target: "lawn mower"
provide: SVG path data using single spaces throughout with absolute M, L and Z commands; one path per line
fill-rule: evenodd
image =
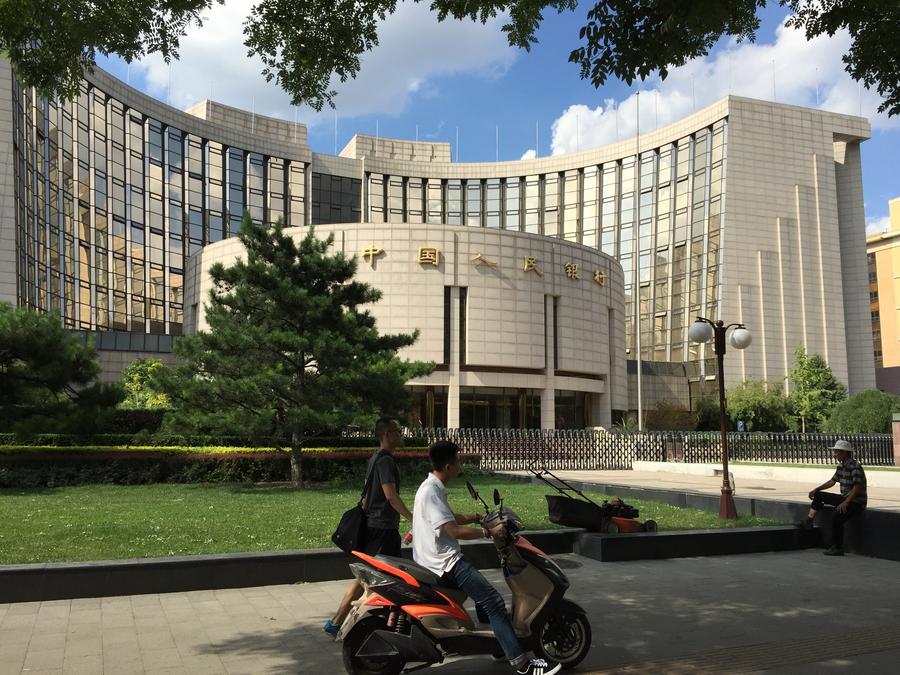
M 585 528 L 589 531 L 613 534 L 641 532 L 657 532 L 657 523 L 652 520 L 647 520 L 642 523 L 637 519 L 640 512 L 620 499 L 604 500 L 602 504 L 597 504 L 582 492 L 544 468 L 538 470 L 528 468 L 533 475 L 560 493 L 555 495 L 545 495 L 548 505 L 549 518 L 551 522 L 562 525 Z M 573 493 L 581 499 L 573 497 L 568 493 Z

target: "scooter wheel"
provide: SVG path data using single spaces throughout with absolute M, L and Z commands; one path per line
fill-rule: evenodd
M 575 605 L 564 600 L 558 612 L 548 620 L 542 631 L 535 650 L 536 654 L 541 658 L 559 663 L 563 669 L 569 669 L 578 665 L 586 656 L 591 648 L 592 636 L 590 624 L 585 614 Z
M 355 625 L 343 641 L 342 656 L 346 672 L 350 675 L 397 675 L 401 673 L 406 664 L 400 657 L 359 657 L 357 653 L 371 633 L 377 630 L 385 629 L 385 621 L 383 617 L 371 616 L 362 620 Z
M 648 520 L 644 522 L 643 528 L 645 532 L 657 532 L 658 528 L 656 521 L 652 520 Z

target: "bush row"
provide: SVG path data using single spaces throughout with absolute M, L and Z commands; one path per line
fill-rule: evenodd
M 151 450 L 107 452 L 84 448 L 53 452 L 9 452 L 0 454 L 0 488 L 28 488 L 55 487 L 86 484 L 109 484 L 130 485 L 160 483 L 259 482 L 280 482 L 290 480 L 290 460 L 287 452 L 230 452 L 225 454 L 160 452 Z M 303 477 L 306 482 L 362 482 L 370 452 L 320 452 L 303 455 Z M 421 451 L 398 454 L 397 459 L 402 476 L 423 476 L 431 469 L 426 452 Z M 478 457 L 466 457 L 469 466 L 477 467 Z
M 283 446 L 285 442 L 274 439 L 253 439 L 237 436 L 154 434 L 142 433 L 97 434 L 88 436 L 69 434 L 42 434 L 20 435 L 12 433 L 0 433 L 0 446 L 57 446 L 61 447 L 84 446 L 150 446 L 171 447 L 175 446 L 194 447 L 270 447 Z M 375 448 L 378 442 L 373 438 L 338 437 L 314 437 L 307 445 L 319 447 L 344 448 Z M 404 440 L 406 447 L 423 447 L 428 445 L 427 439 L 419 437 L 411 437 Z

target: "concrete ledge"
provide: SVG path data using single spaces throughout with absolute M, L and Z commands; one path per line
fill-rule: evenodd
M 70 563 L 53 563 L 0 566 L 0 603 L 176 592 L 337 580 L 351 577 L 348 566 L 351 558 L 337 548 L 257 553 L 245 553 Z M 551 554 L 570 553 L 574 550 L 576 538 L 584 530 L 574 529 L 544 530 L 524 533 L 527 538 L 544 551 Z M 495 568 L 499 566 L 495 550 L 491 542 L 463 542 L 466 557 L 479 568 Z M 411 558 L 411 549 L 404 548 L 403 557 Z
M 834 464 L 824 464 L 817 468 L 774 466 L 762 463 L 754 464 L 744 464 L 732 462 L 728 468 L 739 488 L 742 480 L 786 481 L 814 485 L 824 482 L 834 471 Z M 641 461 L 636 461 L 631 464 L 634 471 L 704 476 L 709 477 L 721 475 L 721 464 Z M 867 487 L 889 488 L 893 489 L 900 488 L 900 471 L 877 470 L 873 467 L 866 467 Z
M 845 527 L 845 549 L 858 554 L 890 560 L 900 561 L 900 512 L 868 508 L 863 515 L 848 522 Z M 581 490 L 617 496 L 626 500 L 636 499 L 666 503 L 674 506 L 692 508 L 718 513 L 720 495 L 687 491 L 657 489 L 618 484 L 568 480 L 568 483 Z M 735 495 L 734 501 L 739 515 L 753 515 L 787 523 L 801 522 L 808 515 L 809 501 L 795 502 Z M 816 517 L 816 527 L 821 529 L 824 545 L 830 545 L 831 510 L 825 508 Z M 527 476 L 512 474 L 504 474 L 514 479 L 542 484 L 540 480 Z
M 817 530 L 807 531 L 792 527 L 737 528 L 614 535 L 586 533 L 580 536 L 575 550 L 578 554 L 604 562 L 736 554 L 793 550 L 821 546 L 821 532 Z

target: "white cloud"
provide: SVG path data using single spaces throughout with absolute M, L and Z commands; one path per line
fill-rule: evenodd
M 887 215 L 882 217 L 870 217 L 866 218 L 866 235 L 869 236 L 890 230 L 890 219 Z
M 527 160 L 536 158 L 536 150 L 532 148 L 527 150 L 520 158 L 520 160 Z
M 808 41 L 803 32 L 782 25 L 777 28 L 774 43 L 733 43 L 707 57 L 696 59 L 672 71 L 664 81 L 655 78 L 645 82 L 639 98 L 641 131 L 648 131 L 676 120 L 728 94 L 777 101 L 868 117 L 875 129 L 900 128 L 900 117 L 890 118 L 876 112 L 881 99 L 876 92 L 860 88 L 843 69 L 841 57 L 849 48 L 850 38 L 845 31 Z M 561 154 L 633 137 L 637 130 L 638 95 L 633 94 L 621 101 L 607 99 L 592 109 L 589 105 L 571 105 L 553 124 L 552 153 Z
M 483 25 L 474 22 L 449 20 L 439 23 L 425 4 L 401 3 L 395 14 L 387 18 L 379 28 L 379 46 L 361 57 L 361 70 L 356 80 L 334 84 L 338 117 L 345 118 L 374 113 L 397 114 L 404 110 L 412 96 L 431 97 L 435 95 L 435 78 L 464 72 L 475 73 L 482 77 L 495 78 L 505 73 L 516 57 L 516 51 L 509 46 L 500 28 L 505 19 L 499 16 Z M 318 113 L 305 107 L 297 111 L 290 105 L 288 96 L 275 83 L 266 83 L 261 73 L 263 66 L 258 57 L 249 58 L 243 45 L 242 25 L 252 6 L 252 0 L 230 0 L 224 5 L 214 5 L 201 28 L 194 27 L 181 41 L 180 60 L 168 67 L 157 54 L 132 65 L 145 73 L 150 94 L 182 109 L 206 98 L 244 109 L 293 121 L 298 114 L 299 120 L 309 123 L 332 120 L 334 112 L 328 110 Z

